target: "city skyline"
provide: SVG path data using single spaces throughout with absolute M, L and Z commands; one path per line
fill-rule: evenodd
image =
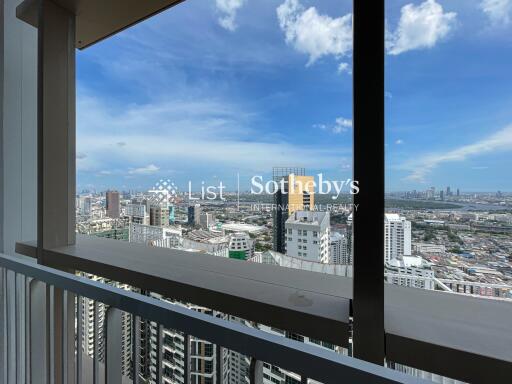
M 255 174 L 270 176 L 272 165 L 304 166 L 313 174 L 321 172 L 331 179 L 345 179 L 352 175 L 352 145 L 351 2 L 288 0 L 234 2 L 240 6 L 230 8 L 213 1 L 189 1 L 77 55 L 77 152 L 78 188 L 146 190 L 161 178 L 169 178 L 182 186 L 188 181 L 230 180 L 234 191 L 236 173 L 243 179 Z M 510 45 L 510 8 L 496 9 L 488 0 L 459 5 L 440 0 L 414 1 L 393 1 L 388 6 L 387 23 L 389 32 L 386 60 L 386 127 L 387 191 L 423 190 L 431 186 L 455 185 L 466 191 L 512 191 L 512 181 L 505 178 L 512 148 L 510 73 L 507 65 L 512 56 L 503 46 Z M 430 23 L 409 23 L 410 19 L 422 21 L 428 16 Z

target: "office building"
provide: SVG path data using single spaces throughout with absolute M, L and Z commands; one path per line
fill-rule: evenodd
M 80 215 L 88 216 L 91 214 L 92 208 L 92 198 L 89 196 L 80 196 L 78 199 L 78 211 Z
M 169 225 L 169 207 L 164 205 L 151 205 L 150 210 L 150 225 L 155 226 L 160 226 L 160 227 Z
M 347 233 L 331 232 L 329 244 L 329 263 L 334 264 L 343 264 L 345 265 L 352 264 L 351 249 L 351 237 Z
M 201 207 L 198 203 L 193 206 L 189 206 L 188 209 L 188 225 L 193 226 L 198 226 L 200 225 Z
M 141 224 L 146 225 L 150 224 L 150 220 L 149 215 L 147 211 L 147 205 L 143 204 L 134 204 L 133 203 L 126 205 L 124 216 L 127 218 L 129 223 Z
M 273 167 L 273 180 L 277 185 L 277 189 L 273 195 L 274 206 L 272 211 L 273 217 L 273 250 L 282 253 L 286 253 L 286 246 L 285 225 L 288 218 L 294 211 L 309 211 L 314 204 L 314 178 L 311 176 L 305 176 L 305 168 Z
M 247 260 L 253 257 L 254 253 L 254 242 L 247 233 L 242 232 L 238 232 L 231 235 L 229 245 L 229 257 L 234 259 Z
M 196 230 L 189 232 L 183 240 L 183 249 L 190 251 L 201 252 L 213 255 L 227 258 L 229 255 L 229 238 L 221 233 L 202 230 Z
M 180 248 L 182 244 L 182 230 L 178 227 L 166 227 L 146 225 L 134 223 L 130 223 L 129 228 L 129 242 L 167 248 Z
M 201 227 L 202 228 L 207 230 L 209 228 L 214 225 L 214 219 L 213 214 L 205 212 L 202 212 L 200 215 L 199 223 Z
M 404 256 L 400 259 L 394 258 L 385 264 L 385 270 L 386 282 L 402 286 L 433 290 L 435 287 L 434 272 L 430 264 L 420 257 L 418 256 Z
M 107 216 L 111 218 L 115 218 L 115 219 L 120 217 L 120 195 L 118 191 L 107 191 L 106 194 L 106 212 Z
M 401 216 L 397 214 L 386 213 L 385 216 L 384 228 L 385 244 L 384 242 L 385 252 L 384 256 L 385 262 L 389 262 L 392 259 L 400 259 L 404 256 L 411 256 L 411 223 Z
M 329 212 L 309 211 L 296 211 L 290 216 L 285 225 L 286 235 L 286 254 L 293 257 L 299 257 L 314 261 L 329 262 L 330 215 Z

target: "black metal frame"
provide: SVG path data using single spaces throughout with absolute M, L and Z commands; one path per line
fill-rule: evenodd
M 353 258 L 354 277 L 353 308 L 353 340 L 354 356 L 378 364 L 384 364 L 384 233 L 383 229 L 384 217 L 384 6 L 385 0 L 367 1 L 363 0 L 353 0 L 354 21 L 353 76 L 354 166 L 354 180 L 359 182 L 359 193 L 354 196 L 353 229 L 354 233 Z

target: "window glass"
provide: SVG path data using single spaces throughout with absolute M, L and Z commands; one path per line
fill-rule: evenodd
M 512 29 L 512 8 L 510 2 L 481 0 L 458 2 L 443 0 L 388 0 L 386 4 L 386 164 L 385 275 L 386 282 L 419 289 L 436 290 L 489 298 L 512 299 L 512 266 L 511 262 L 512 238 L 511 184 L 508 169 L 512 159 L 511 98 L 512 84 L 510 40 Z M 418 375 L 417 370 L 406 367 L 397 368 Z
M 103 237 L 172 250 L 180 249 L 244 263 L 262 263 L 345 276 L 351 275 L 350 215 L 352 207 L 352 2 L 348 0 L 269 0 L 259 1 L 187 0 L 169 10 L 81 52 L 77 56 L 77 229 L 79 234 Z M 224 370 L 225 382 L 246 382 L 250 362 L 247 357 L 190 336 L 190 341 L 178 331 L 163 329 L 164 377 L 182 383 L 185 363 L 181 357 L 188 346 L 194 355 L 188 368 L 192 382 L 217 382 L 217 367 L 223 363 L 234 368 Z M 141 376 L 154 382 L 154 356 L 159 356 L 158 325 L 141 319 Z M 278 330 L 142 290 L 147 295 L 284 336 L 284 330 Z M 273 366 L 264 367 L 265 383 L 301 382 L 300 376 Z M 342 348 L 316 340 L 312 344 L 342 352 Z M 293 339 L 309 343 L 308 336 L 286 334 Z

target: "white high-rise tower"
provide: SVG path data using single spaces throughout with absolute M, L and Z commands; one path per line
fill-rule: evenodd
M 385 236 L 385 262 L 388 262 L 392 259 L 400 259 L 404 256 L 411 256 L 411 223 L 401 216 L 397 214 L 385 214 L 384 232 Z

